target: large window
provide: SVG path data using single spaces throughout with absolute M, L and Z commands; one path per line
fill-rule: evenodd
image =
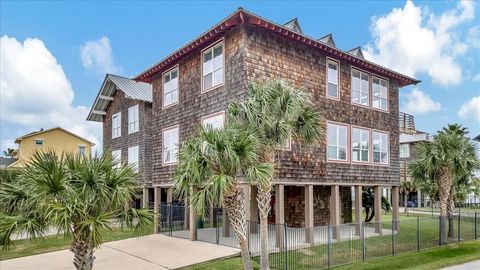
M 131 107 L 128 109 L 128 134 L 136 132 L 139 130 L 139 107 L 140 106 L 136 105 Z
M 400 144 L 400 158 L 409 158 L 410 156 L 410 149 L 409 144 L 405 143 L 404 144 Z
M 327 95 L 328 97 L 338 99 L 339 97 L 339 92 L 338 81 L 339 75 L 338 77 L 339 72 L 338 67 L 338 63 L 330 60 L 327 60 Z
M 329 123 L 328 122 L 327 129 L 328 136 L 327 141 L 327 154 L 328 160 L 334 160 L 347 161 L 347 126 Z
M 386 80 L 380 78 L 374 77 L 372 79 L 372 104 L 373 108 L 375 108 L 383 110 L 388 110 L 388 84 Z
M 128 150 L 128 164 L 132 166 L 136 172 L 137 170 L 138 172 L 138 165 L 139 151 L 139 147 L 137 146 L 133 146 L 135 147 L 129 147 Z
M 116 138 L 121 136 L 121 112 L 117 113 L 112 116 L 112 138 Z
M 178 126 L 170 128 L 164 130 L 163 133 L 163 163 L 166 164 L 176 163 L 177 161 L 177 157 L 179 142 L 179 130 Z
M 179 85 L 178 76 L 178 68 L 174 68 L 163 75 L 163 107 L 166 107 L 177 103 L 178 101 L 178 83 Z
M 119 167 L 121 164 L 121 150 L 114 150 L 116 151 L 112 151 L 112 157 L 113 159 L 116 163 L 115 167 Z
M 221 42 L 207 49 L 203 53 L 203 65 L 202 69 L 203 75 L 202 83 L 203 87 L 203 91 L 206 91 L 214 87 L 223 83 L 224 81 L 224 64 L 223 43 Z
M 219 129 L 223 128 L 224 124 L 224 118 L 225 116 L 223 112 L 221 112 L 219 113 L 213 114 L 202 118 L 202 125 L 206 127 L 208 126 L 214 129 Z
M 80 156 L 85 156 L 86 154 L 86 146 L 82 145 L 78 146 L 78 151 Z
M 369 162 L 369 130 L 358 128 L 352 127 L 352 134 L 351 138 L 352 142 L 352 161 L 357 162 Z
M 35 145 L 38 146 L 43 146 L 44 142 L 44 140 L 40 139 L 35 139 Z
M 369 106 L 369 74 L 362 72 L 358 70 L 352 69 L 352 83 L 351 81 L 352 87 L 352 103 L 358 104 L 366 106 Z
M 373 163 L 384 164 L 388 164 L 389 162 L 389 140 L 388 135 L 387 133 L 372 131 L 372 135 L 373 157 Z

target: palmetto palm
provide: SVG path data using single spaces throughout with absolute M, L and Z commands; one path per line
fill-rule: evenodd
M 311 101 L 311 97 L 304 92 L 295 89 L 289 86 L 283 80 L 271 80 L 261 84 L 250 84 L 248 88 L 247 97 L 243 101 L 230 104 L 228 108 L 228 118 L 230 122 L 235 122 L 244 127 L 254 130 L 256 136 L 262 143 L 262 154 L 260 158 L 262 162 L 268 163 L 274 165 L 276 162 L 276 154 L 290 139 L 307 144 L 317 142 L 323 137 L 324 133 L 320 126 L 320 118 L 319 114 L 315 109 Z M 270 208 L 271 192 L 273 179 L 270 179 L 264 183 L 259 183 L 257 197 L 260 219 L 261 269 L 269 269 L 268 252 L 268 236 L 267 219 Z
M 449 200 L 456 177 L 470 177 L 479 165 L 479 161 L 476 155 L 476 150 L 474 145 L 466 138 L 460 134 L 456 133 L 439 132 L 434 138 L 433 142 L 428 142 L 420 143 L 416 148 L 416 158 L 409 166 L 409 173 L 414 181 L 423 182 L 433 181 L 437 187 L 440 205 L 441 227 L 441 242 L 444 243 L 447 237 L 445 227 L 448 214 Z
M 409 193 L 415 191 L 417 187 L 416 188 L 416 184 L 414 181 L 410 181 L 406 180 L 400 183 L 400 187 L 404 194 L 404 210 L 406 214 L 407 212 L 407 205 L 408 197 Z
M 54 229 L 68 238 L 72 239 L 71 250 L 74 254 L 73 262 L 76 269 L 87 270 L 92 269 L 95 258 L 94 251 L 103 241 L 103 234 L 119 224 L 134 228 L 140 235 L 150 232 L 153 225 L 153 216 L 148 210 L 131 208 L 128 204 L 132 199 L 138 186 L 135 173 L 131 166 L 123 164 L 115 167 L 116 163 L 111 155 L 105 154 L 101 156 L 92 158 L 80 156 L 66 155 L 57 156 L 50 152 L 36 152 L 32 159 L 20 173 L 16 181 L 2 183 L 0 190 L 0 204 L 3 205 L 0 215 L 0 244 L 6 249 L 12 245 L 11 236 L 15 233 L 27 233 L 32 238 L 43 238 L 47 229 Z
M 245 204 L 245 195 L 243 190 L 239 185 L 239 180 L 243 180 L 249 183 L 256 181 L 262 183 L 270 179 L 273 172 L 273 165 L 266 163 L 260 163 L 258 154 L 261 144 L 251 131 L 243 129 L 230 125 L 221 130 L 215 130 L 208 127 L 202 128 L 198 134 L 185 142 L 179 152 L 179 162 L 174 179 L 174 188 L 176 195 L 183 198 L 188 197 L 192 208 L 198 213 L 203 215 L 206 211 L 206 206 L 212 205 L 222 205 L 226 210 L 230 219 L 235 235 L 239 242 L 245 269 L 253 269 L 248 249 L 247 226 Z

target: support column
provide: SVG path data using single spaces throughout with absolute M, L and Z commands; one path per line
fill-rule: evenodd
M 284 210 L 284 185 L 279 184 L 275 186 L 275 212 L 276 226 L 275 224 L 276 230 L 276 246 L 282 248 L 284 244 L 284 225 L 285 221 Z
M 314 211 L 313 192 L 314 186 L 312 185 L 306 185 L 305 188 L 305 221 L 305 242 L 307 243 L 314 244 L 314 235 L 313 231 L 314 223 Z
M 395 229 L 398 233 L 399 227 L 399 187 L 397 186 L 393 187 L 392 188 L 392 218 L 394 222 L 394 231 Z
M 331 186 L 330 207 L 330 224 L 332 227 L 332 237 L 339 240 L 340 238 L 340 219 L 341 215 L 340 198 L 340 194 L 339 185 L 333 185 Z
M 168 188 L 167 191 L 167 203 L 171 204 L 173 201 L 173 188 Z
M 417 189 L 417 207 L 422 207 L 422 203 L 421 190 L 419 189 Z
M 381 213 L 381 205 L 382 207 L 381 199 L 382 195 L 380 186 L 375 186 L 374 189 L 374 208 L 375 214 L 374 212 L 375 218 L 375 233 L 380 233 L 378 234 L 382 235 Z
M 159 233 L 160 231 L 160 226 L 159 222 L 160 218 L 161 196 L 161 188 L 159 187 L 154 187 L 154 233 Z
M 189 215 L 190 211 L 189 210 L 188 198 L 189 197 L 185 196 L 184 201 L 184 228 L 185 230 L 189 230 L 190 226 L 189 219 Z
M 143 192 L 142 196 L 143 194 L 142 203 L 142 208 L 148 208 L 149 200 L 148 202 L 149 195 L 148 197 L 149 193 L 149 189 L 147 187 L 143 187 Z
M 258 191 L 257 186 L 251 186 L 250 199 L 250 218 L 252 222 L 250 222 L 250 233 L 254 234 L 258 233 L 259 223 L 258 224 L 259 219 L 258 210 L 257 193 Z
M 192 205 L 192 199 L 190 199 L 189 204 L 190 202 L 189 213 L 189 239 L 192 241 L 198 240 L 197 239 L 197 216 Z M 194 191 L 192 187 L 192 189 L 192 194 Z
M 362 214 L 363 207 L 362 202 L 362 186 L 359 185 L 354 187 L 355 197 L 355 211 L 356 235 L 360 236 L 361 234 Z

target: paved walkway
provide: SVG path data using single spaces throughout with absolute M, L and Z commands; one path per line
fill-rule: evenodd
M 445 268 L 444 268 L 440 270 L 475 270 L 480 269 L 480 260 L 476 260 L 471 262 L 458 265 Z
M 95 254 L 96 258 L 94 268 L 98 270 L 103 269 L 128 270 L 132 269 L 139 270 L 155 270 L 176 269 L 191 265 L 226 257 L 237 255 L 240 251 L 237 249 L 196 241 L 192 241 L 156 234 L 143 237 L 129 239 L 106 243 Z M 70 270 L 74 268 L 72 263 L 73 255 L 70 251 L 65 250 L 8 260 L 0 261 L 0 270 L 29 270 L 33 269 L 44 270 Z

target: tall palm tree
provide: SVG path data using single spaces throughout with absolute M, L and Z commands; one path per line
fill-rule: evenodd
M 202 128 L 198 134 L 185 142 L 179 152 L 179 162 L 174 179 L 174 188 L 176 196 L 184 198 L 188 197 L 189 204 L 198 214 L 203 215 L 206 211 L 206 205 L 220 205 L 225 208 L 240 246 L 242 256 L 245 269 L 253 269 L 248 248 L 248 238 L 244 191 L 239 185 L 239 180 L 243 180 L 249 183 L 256 181 L 262 183 L 270 179 L 273 172 L 273 165 L 260 162 L 258 155 L 261 143 L 253 132 L 230 125 L 221 130 L 215 130 L 208 127 Z
M 409 166 L 409 173 L 414 181 L 423 182 L 428 182 L 432 178 L 438 190 L 438 196 L 440 204 L 440 239 L 441 243 L 445 243 L 447 238 L 447 232 L 445 228 L 448 215 L 449 200 L 456 177 L 460 176 L 467 177 L 471 176 L 475 169 L 479 168 L 479 161 L 476 155 L 476 150 L 474 145 L 465 137 L 457 133 L 439 132 L 434 138 L 432 142 L 428 142 L 420 143 L 416 148 L 416 158 Z
M 271 80 L 261 84 L 253 83 L 249 85 L 246 99 L 242 101 L 230 104 L 228 108 L 228 116 L 229 120 L 254 130 L 256 135 L 262 143 L 262 148 L 260 159 L 262 162 L 274 165 L 277 159 L 278 150 L 282 148 L 290 139 L 307 144 L 316 143 L 325 135 L 320 126 L 320 117 L 311 101 L 311 97 L 307 93 L 294 89 L 281 80 Z M 270 210 L 271 193 L 273 177 L 264 183 L 259 183 L 257 197 L 260 221 L 261 265 L 261 269 L 269 269 L 268 246 L 268 214 Z
M 74 254 L 73 265 L 79 270 L 91 270 L 95 261 L 94 251 L 103 243 L 103 235 L 116 226 L 116 222 L 134 228 L 135 233 L 144 234 L 150 232 L 153 225 L 153 215 L 149 210 L 143 209 L 137 210 L 128 206 L 138 187 L 137 176 L 131 166 L 123 164 L 115 168 L 116 163 L 110 154 L 92 158 L 80 156 L 66 155 L 57 156 L 52 152 L 35 152 L 32 159 L 20 173 L 16 181 L 2 183 L 0 190 L 0 202 L 3 206 L 0 211 L 0 244 L 6 250 L 12 245 L 11 236 L 15 233 L 28 233 L 29 237 L 34 239 L 45 237 L 46 230 L 53 228 L 65 237 L 72 239 L 71 250 Z

